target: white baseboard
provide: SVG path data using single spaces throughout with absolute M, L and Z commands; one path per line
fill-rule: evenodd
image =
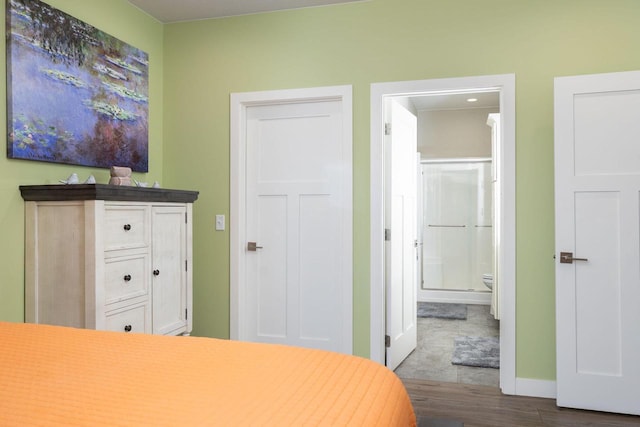
M 516 378 L 515 391 L 516 395 L 533 397 L 548 398 L 555 399 L 557 395 L 556 390 L 556 381 L 521 378 Z
M 417 301 L 426 302 L 451 303 L 468 304 L 491 305 L 491 292 L 485 291 L 460 291 L 438 290 L 430 290 L 418 289 Z

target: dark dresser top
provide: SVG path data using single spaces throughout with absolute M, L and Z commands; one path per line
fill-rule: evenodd
M 22 197 L 26 201 L 53 201 L 86 200 L 123 201 L 156 202 L 192 203 L 197 200 L 199 192 L 195 191 L 145 187 L 125 186 L 102 184 L 65 184 L 61 185 L 27 185 L 19 187 Z

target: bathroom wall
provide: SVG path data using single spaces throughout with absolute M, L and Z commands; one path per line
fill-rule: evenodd
M 488 114 L 498 112 L 499 108 L 479 108 L 475 109 L 447 110 L 424 110 L 418 112 L 418 149 L 422 154 L 422 159 L 446 158 L 491 157 L 491 128 L 486 124 Z

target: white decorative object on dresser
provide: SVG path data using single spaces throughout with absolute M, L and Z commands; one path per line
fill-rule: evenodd
M 20 190 L 25 203 L 25 321 L 93 329 L 175 335 L 191 333 L 192 328 L 192 206 L 199 192 L 153 188 L 116 186 L 99 184 L 55 185 L 21 186 Z

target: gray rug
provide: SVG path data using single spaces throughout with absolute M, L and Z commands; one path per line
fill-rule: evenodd
M 424 318 L 440 318 L 444 319 L 467 320 L 467 305 L 465 304 L 442 303 L 426 302 L 418 302 L 417 312 L 417 316 Z
M 476 367 L 494 368 L 498 369 L 500 365 L 500 346 L 498 337 L 466 337 L 456 337 L 454 340 L 454 349 L 452 359 L 452 364 Z

